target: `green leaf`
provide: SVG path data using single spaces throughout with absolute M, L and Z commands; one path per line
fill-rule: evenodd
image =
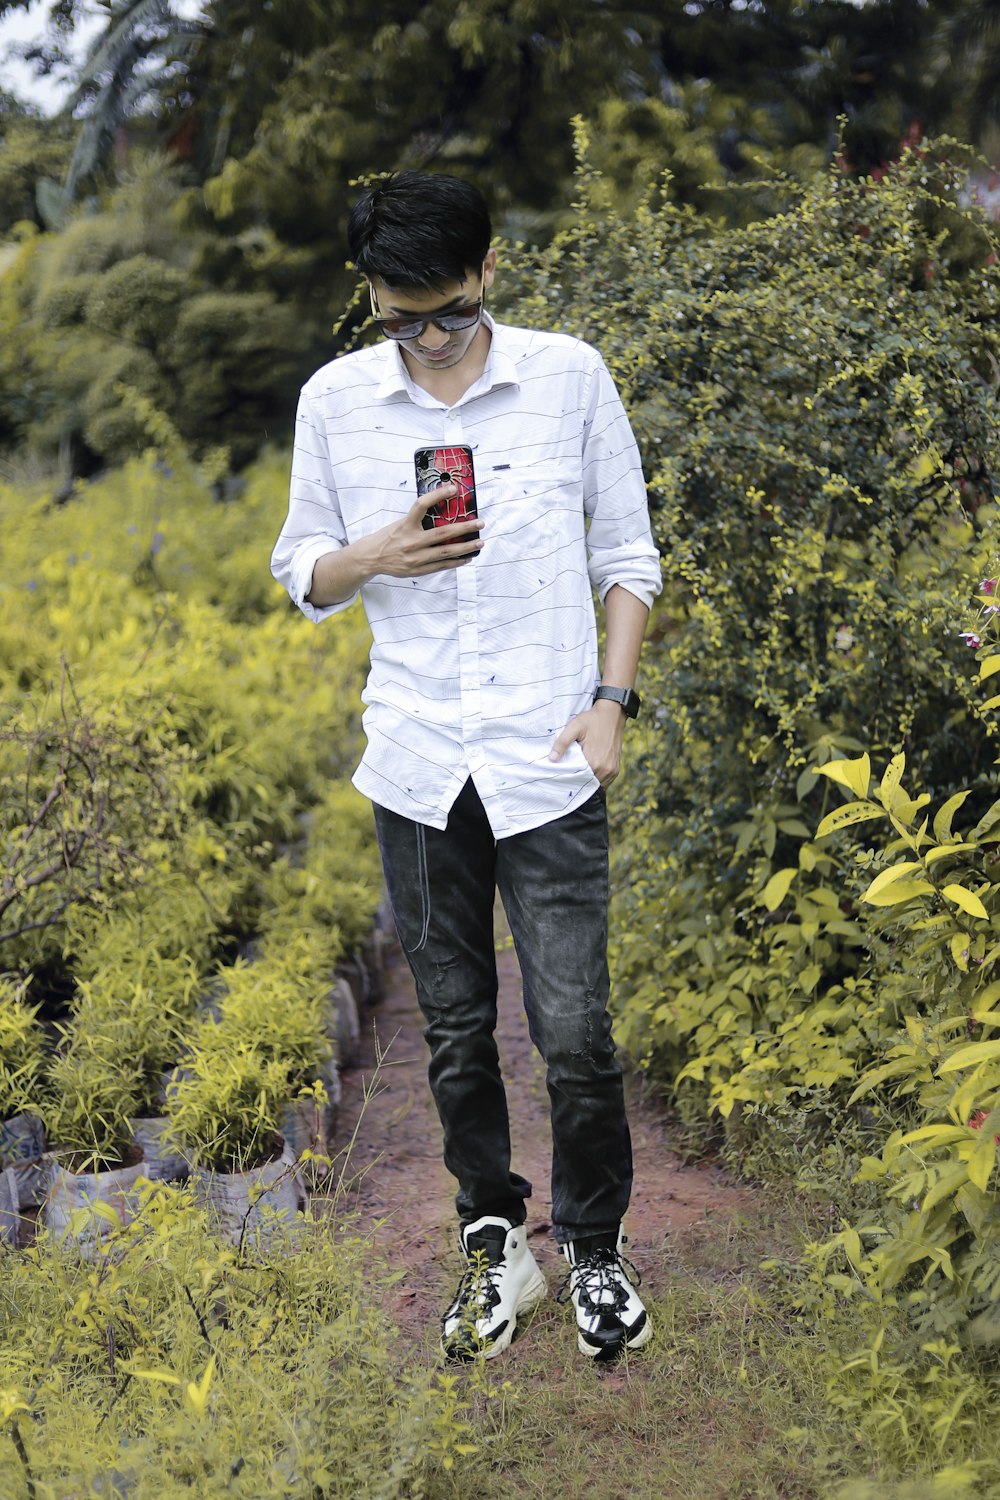
M 944 1170 L 939 1178 L 929 1189 L 921 1205 L 922 1212 L 926 1214 L 940 1202 L 956 1193 L 969 1179 L 971 1175 L 967 1164 L 963 1162 L 955 1164 Z
M 952 827 L 952 822 L 955 812 L 959 809 L 970 794 L 969 790 L 963 790 L 950 797 L 942 806 L 934 817 L 933 824 L 934 836 L 939 843 L 943 843 L 951 837 Z
M 923 895 L 935 893 L 935 888 L 930 882 L 920 879 L 899 879 L 873 896 L 866 894 L 860 899 L 872 905 L 882 907 L 894 906 Z
M 995 1164 L 997 1152 L 997 1143 L 992 1133 L 984 1130 L 983 1138 L 978 1144 L 967 1164 L 968 1180 L 982 1191 L 986 1190 Z
M 881 872 L 874 878 L 861 898 L 870 902 L 875 895 L 903 875 L 922 868 L 921 861 L 905 861 Z
M 786 867 L 779 870 L 772 875 L 758 898 L 760 903 L 764 905 L 768 911 L 775 911 L 785 899 L 793 879 L 799 872 L 797 867 Z
M 942 894 L 969 915 L 977 918 L 988 919 L 988 913 L 978 896 L 956 883 L 952 883 L 943 887 Z
M 885 1064 L 865 1074 L 849 1098 L 848 1103 L 852 1104 L 866 1093 L 889 1079 L 916 1072 L 915 1060 L 911 1054 Z
M 854 793 L 857 798 L 867 798 L 871 775 L 870 757 L 867 752 L 853 760 L 847 759 L 829 762 L 822 766 L 815 768 L 819 774 L 824 775 L 846 787 Z
M 968 1138 L 968 1130 L 967 1126 L 948 1125 L 940 1123 L 924 1126 L 904 1134 L 900 1139 L 900 1145 L 908 1144 L 918 1141 L 939 1144 L 951 1143 Z
M 896 810 L 898 804 L 909 804 L 910 799 L 900 792 L 900 783 L 905 764 L 905 754 L 901 752 L 892 758 L 883 776 L 876 795 L 886 808 Z
M 974 1017 L 978 1019 L 983 1019 L 985 1015 L 992 1007 L 995 1001 L 1000 999 L 1000 981 L 993 981 L 974 998 L 971 1009 Z
M 880 805 L 869 801 L 860 801 L 837 808 L 823 818 L 816 832 L 816 837 L 820 838 L 854 824 L 885 816 L 885 811 Z
M 943 1061 L 938 1068 L 938 1074 L 944 1074 L 975 1066 L 982 1062 L 1000 1058 L 1000 1039 L 973 1043 L 962 1046 Z
M 949 855 L 969 851 L 978 847 L 975 843 L 967 842 L 954 842 L 934 846 L 923 855 L 924 864 L 930 864 Z
M 840 1238 L 848 1259 L 855 1270 L 861 1270 L 865 1262 L 865 1258 L 862 1244 L 859 1234 L 855 1229 L 849 1227 L 842 1231 Z

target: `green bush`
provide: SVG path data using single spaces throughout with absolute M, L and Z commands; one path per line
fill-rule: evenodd
M 995 372 L 1000 366 L 1000 235 L 968 197 L 961 148 L 924 143 L 876 180 L 850 178 L 836 166 L 802 186 L 774 178 L 766 187 L 781 211 L 739 229 L 698 218 L 653 190 L 626 220 L 592 208 L 604 202 L 602 183 L 584 166 L 575 225 L 546 253 L 520 257 L 513 307 L 517 317 L 593 339 L 619 382 L 648 465 L 654 527 L 663 550 L 666 587 L 651 625 L 641 673 L 645 718 L 630 735 L 626 806 L 619 799 L 613 943 L 621 1031 L 628 1048 L 691 1112 L 786 1108 L 815 1116 L 813 1146 L 880 1034 L 862 961 L 865 937 L 830 850 L 809 837 L 825 809 L 820 764 L 866 747 L 887 758 L 905 746 L 914 770 L 935 796 L 992 777 L 990 748 L 968 729 L 977 701 L 960 632 L 970 585 L 998 544 L 993 475 L 1000 470 L 1000 429 Z
M 293 408 L 307 342 L 316 330 L 304 328 L 301 315 L 266 290 L 219 289 L 199 268 L 206 236 L 181 227 L 178 214 L 182 191 L 175 167 L 159 156 L 138 161 L 99 210 L 82 214 L 60 232 L 32 236 L 0 277 L 0 447 L 23 445 L 38 453 L 62 454 L 65 468 L 70 447 L 89 450 L 89 462 L 121 463 L 143 450 L 144 426 L 126 392 L 136 393 L 166 411 L 191 451 L 201 454 L 224 445 L 240 467 L 256 456 L 265 443 L 268 425 Z
M 399 1335 L 380 1309 L 388 1278 L 349 1221 L 305 1221 L 277 1255 L 242 1259 L 215 1238 L 188 1191 L 157 1183 L 146 1188 L 136 1219 L 107 1238 L 96 1265 L 68 1256 L 43 1233 L 34 1249 L 4 1258 L 5 1297 L 0 1301 L 0 1467 L 8 1500 L 75 1494 L 129 1495 L 134 1500 L 180 1500 L 181 1496 L 226 1494 L 250 1500 L 394 1500 L 425 1495 L 434 1476 L 461 1457 L 465 1426 L 458 1401 L 433 1371 L 401 1365 Z
M 0 1122 L 29 1108 L 38 1098 L 43 1070 L 45 1053 L 44 1034 L 38 1020 L 38 1007 L 27 1004 L 24 998 L 26 982 L 14 983 L 0 976 Z
M 240 500 L 215 502 L 205 475 L 187 460 L 168 422 L 142 408 L 166 445 L 171 463 L 152 455 L 100 480 L 67 506 L 0 487 L 6 566 L 0 589 L 0 693 L 5 727 L 0 733 L 0 905 L 0 949 L 9 968 L 50 972 L 67 964 L 82 977 L 151 946 L 164 958 L 186 954 L 205 973 L 227 940 L 255 933 L 262 911 L 282 904 L 264 894 L 264 875 L 280 847 L 301 844 L 303 812 L 326 803 L 332 787 L 355 763 L 358 719 L 343 712 L 343 698 L 357 695 L 369 637 L 359 615 L 322 639 L 266 574 L 267 540 L 279 523 L 274 496 L 278 462 L 270 457 L 249 474 Z M 340 794 L 320 816 L 325 864 L 313 881 L 333 872 L 338 817 L 345 852 L 361 843 L 359 813 Z M 338 877 L 352 934 L 366 921 L 373 902 L 361 886 L 373 878 L 371 860 L 359 855 L 353 872 L 342 863 Z M 211 517 L 214 547 L 204 549 L 205 513 Z M 321 916 L 336 925 L 328 900 Z M 282 916 L 295 920 L 291 896 Z
M 817 832 L 824 837 L 858 823 L 881 825 L 880 848 L 856 855 L 859 913 L 867 929 L 867 964 L 882 1023 L 880 1040 L 850 1099 L 874 1098 L 882 1126 L 877 1148 L 860 1160 L 856 1181 L 873 1185 L 873 1210 L 860 1232 L 851 1224 L 816 1253 L 816 1263 L 838 1291 L 865 1294 L 894 1308 L 901 1294 L 918 1335 L 963 1333 L 969 1324 L 991 1342 L 1000 1337 L 995 1311 L 1000 1293 L 1000 1219 L 996 1191 L 997 1140 L 1000 1127 L 1000 990 L 995 967 L 1000 955 L 1000 799 L 969 815 L 969 790 L 956 792 L 931 813 L 927 794 L 911 798 L 903 784 L 905 756 L 895 756 L 872 793 L 869 756 L 829 764 L 825 773 L 851 792 L 851 801 L 829 813 Z

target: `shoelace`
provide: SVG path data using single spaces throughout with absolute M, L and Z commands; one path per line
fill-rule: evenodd
M 455 1301 L 455 1307 L 475 1307 L 480 1313 L 489 1313 L 500 1301 L 500 1293 L 493 1278 L 499 1276 L 504 1268 L 503 1263 L 495 1264 L 476 1264 L 475 1258 L 469 1260 L 460 1282 Z
M 569 1299 L 575 1289 L 586 1309 L 596 1314 L 602 1312 L 620 1312 L 627 1304 L 628 1292 L 621 1282 L 630 1272 L 633 1285 L 641 1285 L 641 1277 L 633 1263 L 618 1251 L 609 1249 L 595 1251 L 570 1268 L 556 1295 L 557 1303 L 563 1303 Z

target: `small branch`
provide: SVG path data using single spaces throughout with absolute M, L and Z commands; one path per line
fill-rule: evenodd
M 65 793 L 65 781 L 60 781 L 54 785 L 39 808 L 31 823 L 25 831 L 8 865 L 8 873 L 14 869 L 23 855 L 29 840 L 57 799 Z
M 216 1357 L 217 1365 L 221 1374 L 222 1362 L 218 1352 L 202 1314 L 194 1300 L 189 1288 L 185 1282 L 183 1289 L 186 1298 L 196 1318 L 202 1336 L 209 1348 Z
M 29 1458 L 20 1431 L 16 1417 L 12 1417 L 11 1422 L 11 1435 L 14 1446 L 24 1471 L 25 1481 L 28 1500 L 37 1500 L 37 1492 Z

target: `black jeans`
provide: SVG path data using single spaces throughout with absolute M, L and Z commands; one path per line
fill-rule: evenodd
M 512 1171 L 508 1111 L 495 1042 L 497 984 L 493 927 L 494 897 L 499 888 L 520 963 L 530 1035 L 546 1065 L 553 1140 L 552 1193 L 554 1232 L 559 1243 L 615 1235 L 629 1200 L 633 1167 L 620 1068 L 611 1034 L 607 956 L 608 840 L 604 792 L 554 822 L 496 842 L 471 779 L 453 805 L 445 831 L 430 828 L 375 805 L 376 829 L 396 928 L 412 972 L 430 1050 L 429 1081 L 443 1127 L 445 1164 L 460 1183 L 456 1203 L 463 1225 L 487 1213 L 523 1223 L 532 1185 Z

